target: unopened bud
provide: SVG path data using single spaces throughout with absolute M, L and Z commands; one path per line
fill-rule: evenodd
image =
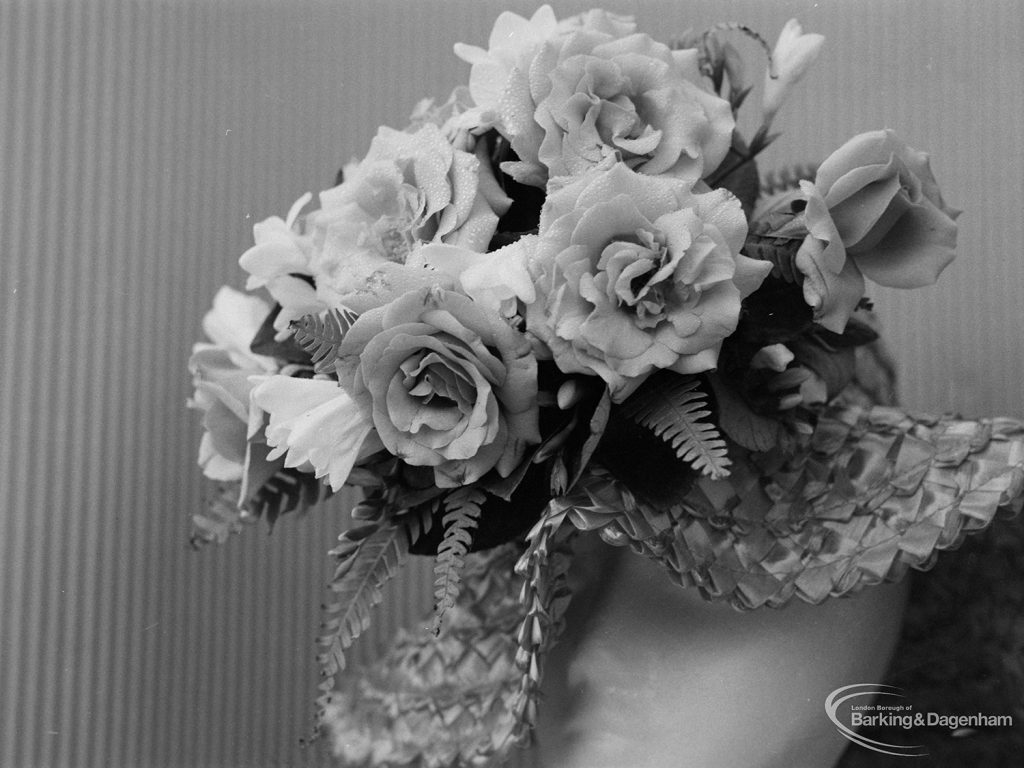
M 584 390 L 577 379 L 570 379 L 562 384 L 559 388 L 556 397 L 558 407 L 563 410 L 567 410 L 577 403 L 582 397 Z
M 785 25 L 774 48 L 770 65 L 765 77 L 765 84 L 762 103 L 763 121 L 764 125 L 769 125 L 794 85 L 801 79 L 819 54 L 825 39 L 821 34 L 803 34 L 801 24 L 795 19 L 791 19 Z

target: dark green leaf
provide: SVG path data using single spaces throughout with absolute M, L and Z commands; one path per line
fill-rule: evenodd
M 860 320 L 855 315 L 850 317 L 843 333 L 839 334 L 829 331 L 823 327 L 818 329 L 815 335 L 827 348 L 836 349 L 859 346 L 875 342 L 880 338 L 878 333 L 866 323 Z
M 831 350 L 812 337 L 794 343 L 789 347 L 796 357 L 796 363 L 811 370 L 825 382 L 828 400 L 835 397 L 853 380 L 855 368 L 854 347 L 844 347 L 837 350 Z
M 589 422 L 589 429 L 582 446 L 574 463 L 573 472 L 568 484 L 570 488 L 575 484 L 591 459 L 599 444 L 608 423 L 611 409 L 611 399 L 609 390 L 605 389 L 594 410 Z
M 747 449 L 762 452 L 774 448 L 780 439 L 782 428 L 778 422 L 754 412 L 733 388 L 732 384 L 716 374 L 708 376 L 718 407 L 717 424 L 732 441 Z
M 726 189 L 733 193 L 741 202 L 745 215 L 750 218 L 759 195 L 760 185 L 757 163 L 753 158 L 746 158 L 740 155 L 734 148 L 730 148 L 729 152 L 714 176 L 713 187 Z

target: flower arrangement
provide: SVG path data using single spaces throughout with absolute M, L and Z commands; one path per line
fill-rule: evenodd
M 351 163 L 310 212 L 308 193 L 287 214 L 255 225 L 255 244 L 240 257 L 248 293 L 222 287 L 202 325 L 211 342 L 196 345 L 190 364 L 204 426 L 199 462 L 218 488 L 207 510 L 194 518 L 193 542 L 221 541 L 248 521 L 301 511 L 350 485 L 364 492 L 332 556 L 338 561 L 322 637 L 320 717 L 343 721 L 339 748 L 351 764 L 484 765 L 526 740 L 535 717 L 544 653 L 556 639 L 569 596 L 565 581 L 573 535 L 588 531 L 662 562 L 674 580 L 743 608 L 825 598 L 896 578 L 990 521 L 998 508 L 1020 505 L 1022 424 L 1006 419 L 975 422 L 907 415 L 892 408 L 892 373 L 866 299 L 866 281 L 899 289 L 931 285 L 955 256 L 958 212 L 945 203 L 925 155 L 886 129 L 855 136 L 817 166 L 762 173 L 756 159 L 778 136 L 771 128 L 787 96 L 819 54 L 824 39 L 789 21 L 773 49 L 748 28 L 728 23 L 663 44 L 638 31 L 631 18 L 596 10 L 559 21 L 547 5 L 528 18 L 502 13 L 486 48 L 459 44 L 454 53 L 470 65 L 469 80 L 443 104 L 420 103 L 406 129 L 380 128 L 363 160 Z M 377 688 L 398 690 L 416 649 L 420 700 L 408 687 L 368 714 L 333 689 L 347 650 L 367 626 L 383 585 L 412 553 L 436 558 L 433 637 L 399 637 L 391 671 L 378 671 Z M 765 49 L 759 129 L 747 140 L 735 126 L 753 88 L 731 37 L 749 35 Z M 489 662 L 467 683 L 465 647 Z M 425 696 L 448 704 L 416 709 Z

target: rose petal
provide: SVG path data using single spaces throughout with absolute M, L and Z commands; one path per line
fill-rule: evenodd
M 886 164 L 898 148 L 899 143 L 894 133 L 888 130 L 876 130 L 859 134 L 845 143 L 826 158 L 817 169 L 815 183 L 819 189 L 828 190 L 844 175 L 851 169 L 865 166 Z
M 681 374 L 695 374 L 715 370 L 721 346 L 720 342 L 714 346 L 689 355 L 682 356 L 672 365 L 668 369 Z
M 371 438 L 372 425 L 354 400 L 333 382 L 278 376 L 270 376 L 260 382 L 252 391 L 252 402 L 270 416 L 266 431 L 267 444 L 275 449 L 268 459 L 285 454 L 285 465 L 291 468 L 310 462 L 317 478 L 326 477 L 333 491 L 340 490 L 356 462 L 380 448 L 380 442 Z
M 231 359 L 237 365 L 250 365 L 268 371 L 276 369 L 276 362 L 271 358 L 252 354 L 249 349 L 250 343 L 270 311 L 270 305 L 259 297 L 251 295 L 223 286 L 214 296 L 212 308 L 203 318 L 202 327 L 204 332 L 216 346 L 224 348 Z
M 229 463 L 237 464 L 240 470 L 245 457 L 246 433 L 246 421 L 238 418 L 236 414 L 222 402 L 218 401 L 213 403 L 204 415 L 203 426 L 207 430 L 204 437 L 216 453 Z
M 204 476 L 216 481 L 229 482 L 238 481 L 242 479 L 244 471 L 244 465 L 240 461 L 221 455 L 210 432 L 205 432 L 201 439 L 198 454 L 198 464 L 202 468 Z
M 617 236 L 631 234 L 638 229 L 646 228 L 651 229 L 655 225 L 641 213 L 632 199 L 625 195 L 620 195 L 606 202 L 597 203 L 587 209 L 579 219 L 571 239 L 571 243 L 586 243 L 590 245 L 600 245 L 608 242 Z
M 748 229 L 746 217 L 743 212 L 742 205 L 737 197 L 726 189 L 717 189 L 693 196 L 698 215 L 705 227 L 714 226 L 721 234 L 730 252 L 737 253 L 743 248 Z
M 252 246 L 239 259 L 240 266 L 250 274 L 249 282 L 253 288 L 263 284 L 269 278 L 291 273 L 306 273 L 308 266 L 308 257 L 288 240 L 275 239 Z
M 935 206 L 917 206 L 900 220 L 900 226 L 871 252 L 857 255 L 856 261 L 865 276 L 880 285 L 896 288 L 915 288 L 935 284 L 941 272 L 955 259 L 958 229 L 955 221 Z
M 795 260 L 796 267 L 804 274 L 803 291 L 805 302 L 814 309 L 814 320 L 834 333 L 842 333 L 848 320 L 863 296 L 865 286 L 863 276 L 853 260 L 846 259 L 841 271 L 837 274 L 822 266 L 829 260 L 821 254 L 829 248 L 841 248 L 840 242 L 826 243 L 809 235 L 798 250 Z
M 772 263 L 757 259 L 753 259 L 741 254 L 735 255 L 736 267 L 732 280 L 739 290 L 741 298 L 745 298 L 755 292 L 771 272 L 772 268 Z
M 900 189 L 900 181 L 895 165 L 895 159 L 890 159 L 889 163 L 853 169 L 838 180 L 824 196 L 824 201 L 845 245 L 850 249 L 864 239 L 893 202 Z

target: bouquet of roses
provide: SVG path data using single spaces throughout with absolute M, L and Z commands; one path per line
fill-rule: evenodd
M 954 257 L 957 212 L 944 202 L 925 156 L 886 129 L 856 136 L 817 166 L 761 173 L 755 159 L 776 137 L 772 123 L 787 95 L 819 53 L 824 39 L 788 22 L 773 49 L 746 27 L 728 23 L 663 44 L 636 30 L 632 19 L 596 10 L 560 21 L 544 6 L 529 19 L 501 13 L 486 48 L 459 44 L 454 52 L 471 66 L 468 83 L 441 105 L 422 102 L 403 131 L 381 127 L 364 158 L 347 166 L 313 211 L 305 194 L 284 219 L 273 217 L 254 226 L 255 244 L 240 259 L 250 294 L 222 288 L 203 324 L 212 343 L 197 344 L 191 362 L 204 428 L 199 460 L 206 475 L 221 483 L 208 511 L 195 517 L 194 541 L 221 540 L 248 520 L 302 510 L 349 485 L 364 492 L 333 555 L 338 562 L 323 632 L 324 708 L 346 650 L 368 624 L 370 609 L 409 553 L 435 557 L 436 642 L 465 625 L 461 590 L 478 599 L 494 587 L 487 569 L 517 565 L 518 580 L 499 582 L 512 606 L 492 600 L 491 634 L 507 634 L 518 682 L 499 703 L 508 718 L 481 743 L 449 752 L 481 758 L 524 738 L 533 719 L 544 651 L 556 636 L 566 602 L 567 539 L 582 529 L 665 562 L 673 578 L 744 607 L 781 604 L 793 596 L 815 601 L 889 578 L 987 520 L 1020 491 L 1020 469 L 983 488 L 986 502 L 930 526 L 917 514 L 915 547 L 870 532 L 854 498 L 883 503 L 881 485 L 918 488 L 935 457 L 924 448 L 941 438 L 977 447 L 1019 430 L 1019 423 L 984 424 L 920 419 L 868 405 L 892 402 L 891 368 L 878 346 L 864 281 L 904 289 L 932 284 Z M 849 550 L 823 548 L 846 559 L 830 571 L 795 566 L 812 546 L 798 524 L 814 513 L 842 526 L 873 563 L 850 566 Z M 764 47 L 760 106 L 747 104 L 752 85 L 734 41 L 744 35 Z M 887 473 L 855 457 L 864 435 L 877 434 Z M 476 568 L 469 553 L 512 542 L 513 555 Z M 744 108 L 759 110 L 760 128 L 747 140 L 736 130 L 736 116 Z M 742 527 L 746 548 L 718 544 Z M 500 717 L 488 699 L 473 718 Z

